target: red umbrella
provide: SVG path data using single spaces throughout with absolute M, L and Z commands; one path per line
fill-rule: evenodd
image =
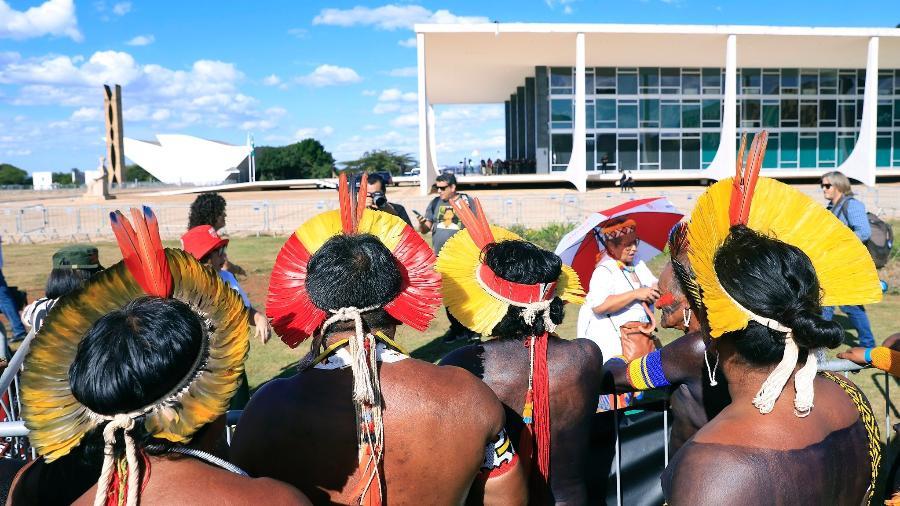
M 605 222 L 613 218 L 627 217 L 636 221 L 636 233 L 641 242 L 635 256 L 635 262 L 642 260 L 647 261 L 663 251 L 666 245 L 671 228 L 685 216 L 663 196 L 632 201 L 601 211 L 593 213 L 581 224 L 561 239 L 555 251 L 567 265 L 571 266 L 579 276 L 583 287 L 587 292 L 597 260 L 597 255 L 602 247 L 595 231 Z

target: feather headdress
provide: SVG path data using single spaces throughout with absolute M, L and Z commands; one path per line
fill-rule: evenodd
M 808 256 L 817 275 L 823 294 L 822 304 L 826 306 L 867 304 L 881 300 L 881 292 L 874 264 L 866 249 L 853 232 L 822 206 L 792 187 L 772 179 L 758 177 L 765 152 L 767 133 L 763 131 L 755 136 L 746 163 L 739 156 L 736 177 L 713 184 L 698 200 L 688 227 L 689 258 L 699 286 L 711 336 L 717 338 L 728 332 L 744 329 L 751 320 L 785 333 L 785 356 L 758 393 L 753 403 L 764 413 L 770 412 L 797 363 L 799 351 L 792 337 L 792 330 L 781 323 L 755 314 L 742 306 L 721 286 L 714 265 L 715 256 L 735 225 L 745 225 L 753 230 L 797 247 Z M 812 382 L 816 369 L 815 353 L 808 353 L 807 363 L 797 372 L 795 406 L 799 416 L 805 416 L 812 407 Z M 746 141 L 742 140 L 741 156 Z
M 59 300 L 34 339 L 22 373 L 23 418 L 29 430 L 31 443 L 48 463 L 66 455 L 77 446 L 88 432 L 101 425 L 124 430 L 126 439 L 134 421 L 142 418 L 145 429 L 155 437 L 178 443 L 189 442 L 195 431 L 223 414 L 237 388 L 249 347 L 249 318 L 240 296 L 209 269 L 181 250 L 163 249 L 155 215 L 145 206 L 142 212 L 132 208 L 133 227 L 121 212 L 111 213 L 112 226 L 123 255 L 122 261 L 95 275 L 82 289 Z M 107 313 L 120 309 L 131 301 L 147 295 L 181 300 L 192 308 L 206 327 L 203 346 L 194 367 L 170 394 L 149 405 L 131 412 L 108 416 L 95 413 L 72 396 L 68 370 L 75 359 L 79 344 L 92 325 Z M 128 504 L 132 504 L 139 485 L 130 483 Z M 135 463 L 129 461 L 129 480 L 137 478 Z M 98 483 L 98 496 L 106 493 L 107 487 Z
M 528 324 L 538 317 L 543 318 L 546 331 L 542 336 L 531 336 L 526 343 L 530 349 L 529 381 L 523 413 L 526 430 L 522 432 L 519 451 L 527 459 L 532 459 L 531 449 L 536 446 L 537 454 L 535 472 L 545 484 L 549 474 L 550 446 L 549 380 L 547 365 L 548 332 L 552 332 L 555 326 L 549 317 L 549 305 L 556 296 L 567 302 L 583 303 L 584 293 L 577 275 L 569 266 L 563 264 L 561 273 L 556 282 L 528 285 L 505 280 L 492 271 L 483 261 L 483 251 L 493 243 L 510 240 L 522 240 L 519 236 L 503 228 L 490 225 L 478 199 L 474 199 L 475 213 L 460 199 L 450 202 L 466 229 L 454 234 L 444 245 L 436 267 L 444 277 L 444 300 L 451 314 L 469 329 L 482 334 L 489 334 L 506 315 L 511 305 L 523 308 L 522 317 Z

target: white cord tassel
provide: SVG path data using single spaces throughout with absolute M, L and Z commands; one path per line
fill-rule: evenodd
M 115 463 L 114 453 L 115 435 L 117 430 L 122 429 L 126 455 L 128 476 L 126 506 L 136 506 L 138 502 L 138 495 L 140 487 L 140 472 L 135 445 L 130 433 L 135 424 L 134 419 L 127 415 L 117 415 L 108 422 L 103 431 L 104 443 L 104 459 L 100 477 L 97 484 L 97 490 L 95 495 L 94 506 L 103 506 L 106 502 L 107 494 Z
M 793 372 L 799 356 L 799 350 L 789 331 L 785 338 L 785 346 L 783 358 L 765 381 L 753 400 L 753 405 L 759 409 L 760 413 L 765 414 L 770 413 L 773 409 L 776 402 Z
M 529 326 L 533 324 L 539 312 L 541 314 L 546 332 L 551 333 L 555 331 L 556 326 L 550 317 L 550 306 L 553 300 L 547 300 L 528 304 L 520 307 L 524 307 L 522 314 L 523 321 Z
M 719 384 L 715 379 L 716 372 L 719 364 L 719 354 L 717 350 L 716 355 L 716 359 L 714 368 L 710 368 L 707 350 L 704 350 L 704 358 L 707 371 L 710 382 L 710 386 L 716 386 Z
M 797 371 L 794 378 L 795 384 L 795 394 L 794 403 L 796 416 L 801 417 L 805 417 L 809 415 L 813 406 L 814 394 L 814 382 L 818 368 L 818 357 L 824 351 L 820 348 L 818 349 L 809 351 L 807 357 L 805 365 Z

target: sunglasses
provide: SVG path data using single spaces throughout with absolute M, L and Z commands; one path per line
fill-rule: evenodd
M 833 186 L 831 185 L 833 184 L 825 183 L 820 184 L 820 185 L 822 189 L 829 189 Z
M 436 185 L 436 188 L 440 191 L 442 191 L 448 188 L 449 186 L 450 185 L 446 185 L 442 186 Z

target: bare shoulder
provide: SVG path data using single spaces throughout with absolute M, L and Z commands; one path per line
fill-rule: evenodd
M 502 426 L 504 418 L 503 408 L 495 393 L 479 378 L 466 369 L 452 365 L 436 365 L 421 361 L 409 364 L 421 370 L 417 376 L 422 379 L 415 384 L 417 389 L 428 391 L 434 398 L 452 408 L 453 412 L 465 414 L 474 419 L 480 419 L 491 425 Z
M 759 477 L 759 470 L 742 453 L 739 448 L 726 445 L 703 443 L 689 443 L 681 448 L 672 464 L 672 480 L 668 500 L 669 504 L 678 505 L 686 504 L 695 505 L 747 504 L 747 491 L 756 490 L 756 482 Z
M 267 504 L 301 505 L 304 506 L 312 504 L 304 494 L 294 487 L 278 480 L 267 478 L 250 478 L 242 481 L 238 489 L 235 493 L 236 497 L 241 497 L 243 501 L 250 502 L 254 500 L 260 500 Z

